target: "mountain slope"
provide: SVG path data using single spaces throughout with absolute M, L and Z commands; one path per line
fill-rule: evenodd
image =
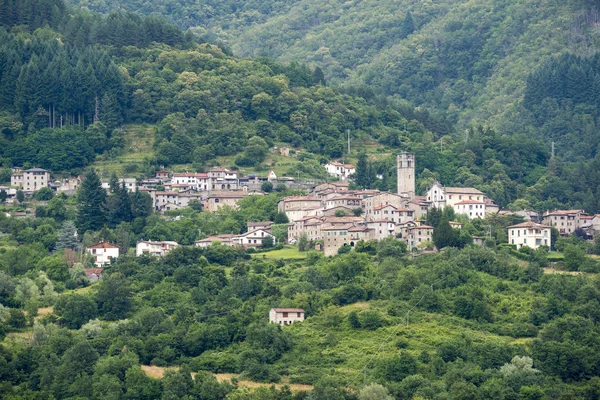
M 527 75 L 538 67 L 542 61 L 550 56 L 566 51 L 588 54 L 593 52 L 598 40 L 598 14 L 591 1 L 525 0 L 509 1 L 491 0 L 465 0 L 425 1 L 401 0 L 331 1 L 300 0 L 283 5 L 276 1 L 237 2 L 232 1 L 219 5 L 208 2 L 206 7 L 211 7 L 212 17 L 198 20 L 197 31 L 224 40 L 238 56 L 267 56 L 286 62 L 297 61 L 321 67 L 329 81 L 336 84 L 367 85 L 381 93 L 401 96 L 416 105 L 425 105 L 442 111 L 455 122 L 464 125 L 475 122 L 488 123 L 504 132 L 525 129 L 529 121 L 522 121 L 520 104 Z M 160 12 L 173 1 L 163 0 L 153 7 L 148 2 L 128 0 L 117 5 L 138 12 Z M 106 10 L 110 0 L 72 0 L 93 9 Z

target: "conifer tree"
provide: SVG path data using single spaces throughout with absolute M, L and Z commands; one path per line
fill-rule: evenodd
M 78 213 L 76 223 L 78 229 L 80 233 L 90 230 L 96 230 L 101 228 L 105 222 L 105 215 L 104 208 L 106 201 L 106 195 L 104 189 L 102 188 L 100 179 L 94 170 L 90 169 L 85 175 L 84 179 L 79 188 L 77 196 L 77 209 Z
M 77 239 L 77 231 L 75 225 L 72 221 L 65 221 L 62 226 L 58 233 L 58 240 L 56 243 L 55 249 L 58 251 L 66 249 L 77 251 L 79 247 L 79 243 Z

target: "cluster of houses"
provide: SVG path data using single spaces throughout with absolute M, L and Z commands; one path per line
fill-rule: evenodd
M 265 177 L 254 175 L 242 176 L 237 172 L 225 168 L 215 167 L 204 173 L 189 172 L 183 173 L 171 173 L 165 170 L 158 171 L 154 178 L 146 179 L 139 181 L 134 178 L 122 178 L 118 181 L 130 192 L 142 191 L 147 193 L 152 197 L 154 210 L 160 212 L 175 210 L 189 206 L 191 201 L 195 200 L 201 203 L 206 210 L 213 212 L 226 205 L 235 209 L 239 200 L 250 195 L 262 195 L 261 188 L 265 181 L 297 188 L 310 187 L 305 183 L 296 182 L 293 178 L 285 177 L 278 177 L 272 169 Z M 75 193 L 82 180 L 83 176 L 56 181 L 52 180 L 49 171 L 37 168 L 26 170 L 15 168 L 11 177 L 11 187 L 1 188 L 6 190 L 9 199 L 13 199 L 20 188 L 27 196 L 42 188 L 49 187 L 60 193 L 70 195 Z M 103 181 L 102 186 L 107 192 L 109 189 L 109 181 Z
M 500 209 L 485 194 L 474 188 L 445 187 L 437 182 L 433 184 L 425 196 L 415 196 L 415 166 L 414 153 L 402 153 L 397 156 L 398 193 L 382 192 L 375 190 L 351 190 L 346 182 L 334 182 L 317 185 L 308 196 L 293 196 L 282 199 L 278 206 L 279 212 L 285 213 L 290 222 L 288 226 L 288 240 L 293 243 L 305 235 L 308 240 L 322 242 L 325 255 L 335 255 L 342 246 L 353 246 L 360 240 L 371 240 L 378 241 L 392 235 L 405 241 L 409 250 L 425 246 L 432 241 L 433 227 L 429 226 L 423 221 L 429 209 L 451 206 L 457 214 L 463 214 L 472 219 L 481 218 L 490 213 L 497 213 Z M 461 223 L 452 222 L 455 228 L 461 228 Z
M 207 247 L 217 242 L 223 245 L 233 247 L 254 248 L 263 246 L 266 240 L 270 240 L 272 244 L 276 244 L 276 239 L 270 229 L 273 222 L 269 221 L 265 222 L 252 222 L 248 223 L 248 232 L 241 234 L 226 234 L 209 237 L 195 242 L 195 247 Z M 104 241 L 86 247 L 86 252 L 93 257 L 93 261 L 96 266 L 101 267 L 108 265 L 119 257 L 120 252 L 119 246 Z M 163 257 L 172 250 L 180 246 L 176 241 L 139 241 L 136 245 L 136 256 L 150 256 Z

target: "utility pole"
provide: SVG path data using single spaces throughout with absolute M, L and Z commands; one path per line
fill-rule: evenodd
M 350 131 L 351 130 L 347 129 L 348 143 L 348 153 L 349 155 L 351 150 L 350 145 Z

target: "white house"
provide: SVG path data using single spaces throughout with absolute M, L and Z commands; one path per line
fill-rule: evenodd
M 527 246 L 533 249 L 536 249 L 541 246 L 551 246 L 551 227 L 546 225 L 538 224 L 530 221 L 511 226 L 508 227 L 508 236 L 509 244 L 515 245 L 519 248 Z
M 443 208 L 447 205 L 452 206 L 463 201 L 470 201 L 485 202 L 487 198 L 484 193 L 475 188 L 463 187 L 444 187 L 439 182 L 435 182 L 427 192 L 426 201 L 431 203 L 431 207 Z
M 460 214 L 467 215 L 471 219 L 481 218 L 485 218 L 486 212 L 486 203 L 480 201 L 470 200 L 464 200 L 459 202 L 452 205 L 453 208 L 456 214 Z
M 133 192 L 137 191 L 137 180 L 134 178 L 120 178 L 118 181 L 120 186 L 124 185 L 128 192 Z M 109 191 L 110 189 L 110 183 L 108 182 L 102 182 L 102 187 L 105 191 Z
M 99 243 L 86 247 L 86 251 L 94 257 L 94 264 L 99 267 L 105 265 L 110 264 L 112 259 L 117 259 L 119 256 L 119 247 L 104 241 Z
M 233 237 L 231 242 L 235 245 L 246 247 L 263 247 L 263 242 L 267 237 L 271 237 L 274 245 L 276 240 L 274 235 L 272 235 L 269 231 L 262 229 L 258 229 L 239 235 Z
M 295 322 L 299 322 L 304 321 L 305 317 L 304 310 L 299 308 L 271 308 L 269 315 L 269 321 L 276 324 L 283 325 L 289 325 Z
M 178 243 L 173 241 L 142 241 L 137 243 L 136 248 L 136 256 L 147 255 L 152 255 L 156 256 L 161 257 L 165 255 L 170 251 L 178 247 Z
M 336 176 L 340 178 L 341 180 L 345 180 L 357 171 L 354 166 L 350 164 L 344 164 L 337 162 L 330 162 L 324 166 L 329 175 Z
M 267 176 L 267 180 L 270 182 L 277 180 L 277 176 L 273 170 L 270 170 Z

